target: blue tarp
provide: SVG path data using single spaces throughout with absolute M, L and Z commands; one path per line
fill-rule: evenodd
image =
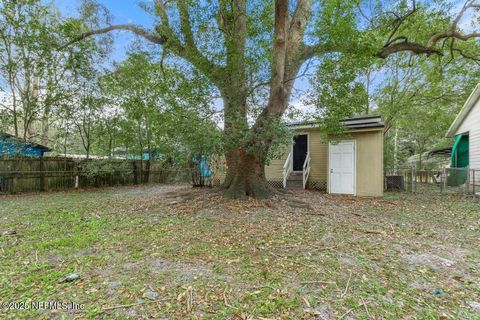
M 44 151 L 45 147 L 24 143 L 20 143 L 13 141 L 6 137 L 0 139 L 0 157 L 15 157 L 20 156 L 29 157 L 33 157 L 37 158 L 43 156 Z
M 208 160 L 207 160 L 206 156 L 202 155 L 200 158 L 200 161 L 197 157 L 193 157 L 192 160 L 192 162 L 198 164 L 198 166 L 200 169 L 200 173 L 202 177 L 211 177 L 212 173 L 211 174 L 211 170 L 208 164 Z

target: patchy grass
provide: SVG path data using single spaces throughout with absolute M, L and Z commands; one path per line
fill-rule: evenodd
M 396 319 L 480 319 L 480 202 L 471 198 L 425 194 L 392 193 L 379 200 L 334 196 L 305 191 L 267 201 L 227 201 L 214 192 L 163 186 L 117 188 L 79 192 L 1 197 L 0 231 L 15 230 L 16 234 L 0 236 L 0 302 L 53 301 L 83 303 L 85 310 L 0 310 L 0 318 L 89 318 L 122 319 L 153 318 L 157 319 L 214 318 L 368 319 L 373 318 Z M 74 272 L 81 274 L 80 281 L 58 284 L 59 280 Z

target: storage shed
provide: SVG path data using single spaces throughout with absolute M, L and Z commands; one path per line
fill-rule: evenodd
M 289 125 L 295 133 L 294 141 L 290 145 L 285 147 L 285 151 L 282 156 L 271 161 L 265 170 L 267 180 L 274 186 L 286 188 L 301 188 L 323 190 L 333 194 L 342 194 L 360 196 L 372 196 L 377 197 L 383 195 L 383 140 L 384 126 L 379 116 L 360 116 L 342 120 L 348 131 L 346 140 L 330 142 L 324 140 L 319 127 L 317 123 L 295 123 Z

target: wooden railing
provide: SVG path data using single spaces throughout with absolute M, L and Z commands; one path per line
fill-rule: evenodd
M 283 167 L 283 188 L 286 188 L 287 180 L 289 176 L 293 169 L 293 154 L 294 153 L 290 152 L 287 158 Z
M 310 153 L 308 152 L 306 156 L 305 163 L 304 161 L 303 168 L 303 189 L 307 188 L 306 187 L 306 186 L 310 171 Z

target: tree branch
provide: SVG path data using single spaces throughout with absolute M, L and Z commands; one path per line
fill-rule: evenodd
M 302 62 L 304 62 L 314 57 L 327 53 L 339 52 L 344 53 L 351 53 L 358 52 L 359 49 L 358 46 L 347 46 L 341 47 L 337 45 L 334 45 L 330 43 L 321 43 L 313 45 L 307 45 L 303 44 L 300 49 L 299 58 Z
M 288 44 L 286 52 L 285 73 L 285 79 L 293 79 L 299 71 L 300 66 L 304 63 L 305 59 L 301 56 L 303 48 L 303 40 L 306 27 L 311 14 L 312 0 L 298 0 L 297 4 L 290 23 L 287 36 Z M 287 91 L 290 93 L 293 83 L 287 83 Z
M 393 37 L 396 33 L 405 20 L 406 20 L 417 11 L 416 1 L 412 0 L 412 9 L 410 10 L 404 15 L 395 19 L 396 24 L 394 28 L 390 34 L 384 46 L 387 46 L 395 41 L 398 37 L 397 38 L 392 40 Z
M 283 95 L 290 96 L 293 84 L 300 67 L 306 59 L 303 56 L 303 39 L 308 20 L 311 13 L 312 0 L 298 0 L 292 19 L 288 22 L 288 1 L 276 1 L 275 16 L 275 34 L 274 59 L 272 68 L 271 89 L 269 103 L 260 117 L 266 117 L 270 114 L 277 115 L 281 115 L 288 105 L 288 101 L 281 102 L 276 100 L 279 98 L 279 91 L 283 92 L 280 97 Z
M 180 28 L 185 40 L 185 46 L 182 46 L 179 40 L 175 36 L 177 49 L 176 53 L 188 60 L 211 79 L 215 83 L 218 85 L 219 75 L 221 73 L 221 69 L 200 52 L 195 42 L 192 30 L 188 8 L 187 4 L 185 0 L 179 0 L 177 4 L 180 16 Z M 166 17 L 165 8 L 161 6 L 162 16 Z M 171 33 L 171 29 L 169 28 Z
M 397 52 L 407 51 L 416 54 L 423 54 L 430 55 L 434 54 L 438 55 L 442 55 L 442 48 L 436 48 L 437 43 L 443 40 L 450 39 L 465 41 L 476 38 L 480 38 L 480 32 L 473 32 L 468 34 L 464 34 L 458 31 L 457 28 L 459 22 L 468 10 L 473 8 L 476 9 L 480 8 L 480 4 L 476 3 L 476 0 L 467 0 L 453 21 L 448 31 L 438 32 L 432 35 L 426 44 L 410 41 L 405 37 L 397 37 L 392 40 L 393 35 L 397 32 L 400 24 L 397 24 L 391 33 L 384 47 L 375 54 L 376 56 L 384 59 L 388 57 L 388 56 Z M 406 20 L 405 19 L 416 11 L 415 2 L 413 9 L 406 15 L 399 19 L 400 23 Z M 451 42 L 450 52 L 460 51 L 454 47 L 454 42 Z M 399 40 L 404 40 L 401 42 L 396 42 Z
M 127 24 L 109 26 L 104 28 L 85 32 L 67 43 L 58 48 L 61 50 L 71 45 L 96 35 L 105 34 L 112 31 L 121 30 L 129 31 L 155 44 L 163 45 L 171 50 L 180 57 L 183 58 L 191 63 L 200 70 L 218 86 L 219 80 L 219 75 L 221 72 L 221 68 L 207 59 L 205 56 L 201 55 L 195 47 L 189 52 L 176 36 L 168 23 L 168 16 L 162 0 L 156 0 L 156 10 L 161 19 L 161 24 L 156 27 L 157 34 L 154 34 L 138 26 Z M 189 31 L 185 30 L 185 32 L 190 33 L 191 37 L 191 30 Z
M 273 54 L 272 71 L 270 95 L 267 108 L 267 112 L 275 113 L 275 110 L 281 109 L 281 101 L 276 101 L 281 99 L 286 93 L 284 86 L 285 73 L 287 49 L 288 25 L 288 0 L 277 0 L 275 3 L 275 18 L 274 41 Z M 303 1 L 300 0 L 299 3 Z
M 381 49 L 375 53 L 375 56 L 380 58 L 385 59 L 389 56 L 395 53 L 407 51 L 417 55 L 421 54 L 425 54 L 428 56 L 434 54 L 442 55 L 441 50 L 421 44 L 414 42 L 404 41 L 406 42 L 401 42 L 393 43 Z
M 181 32 L 182 32 L 185 38 L 185 41 L 188 46 L 196 49 L 190 21 L 190 17 L 187 6 L 185 2 L 185 0 L 179 0 L 178 3 L 178 7 L 180 15 Z
M 452 26 L 452 29 L 455 29 L 467 10 L 471 8 L 480 8 L 480 4 L 475 4 L 476 0 L 469 0 L 467 1 L 466 1 L 462 8 L 455 19 Z
M 433 47 L 436 43 L 443 39 L 453 38 L 456 39 L 464 41 L 475 38 L 480 38 L 480 32 L 473 32 L 469 34 L 463 34 L 455 30 L 451 30 L 446 32 L 438 33 L 432 36 L 428 42 L 427 46 L 429 47 Z
M 119 30 L 124 30 L 132 32 L 137 35 L 140 36 L 149 41 L 156 44 L 163 44 L 168 40 L 165 36 L 153 34 L 142 28 L 134 25 L 128 24 L 123 24 L 121 25 L 114 25 L 110 26 L 100 29 L 88 31 L 75 38 L 67 43 L 63 45 L 59 48 L 60 50 L 65 48 L 73 44 L 81 41 L 91 36 L 96 35 L 104 34 L 112 31 Z

